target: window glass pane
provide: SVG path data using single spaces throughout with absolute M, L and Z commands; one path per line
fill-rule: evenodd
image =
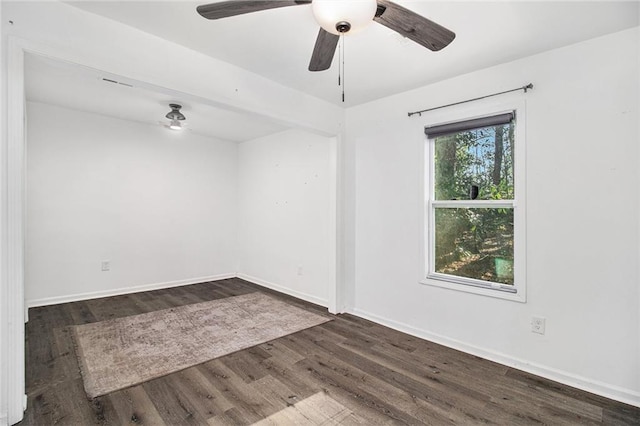
M 435 272 L 492 282 L 513 285 L 514 281 L 513 268 L 514 253 L 513 248 L 513 208 L 435 208 Z
M 513 143 L 514 123 L 503 125 L 481 128 L 438 137 L 434 138 L 435 168 L 435 200 L 461 200 L 468 199 L 491 200 L 505 200 L 514 198 L 513 171 Z

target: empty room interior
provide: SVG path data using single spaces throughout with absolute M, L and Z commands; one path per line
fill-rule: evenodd
M 0 424 L 294 425 L 301 424 L 577 424 L 640 425 L 640 1 L 215 0 L 207 1 L 0 1 L 1 244 L 0 249 Z

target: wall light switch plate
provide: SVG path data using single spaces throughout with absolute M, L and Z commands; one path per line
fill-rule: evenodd
M 101 271 L 110 271 L 110 260 L 103 260 L 101 263 Z

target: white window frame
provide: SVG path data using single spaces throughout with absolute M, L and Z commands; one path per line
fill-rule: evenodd
M 434 199 L 434 140 L 425 136 L 424 175 L 425 202 L 424 207 L 424 257 L 425 262 L 423 278 L 420 283 L 428 285 L 519 302 L 526 302 L 526 170 L 526 117 L 524 100 L 498 104 L 486 104 L 446 111 L 439 111 L 424 117 L 423 127 L 452 123 L 478 118 L 487 117 L 509 112 L 515 112 L 514 147 L 514 186 L 515 196 L 514 200 L 473 200 L 473 208 L 489 207 L 494 208 L 505 207 L 513 209 L 514 219 L 514 285 L 507 285 L 435 272 L 435 249 L 435 217 L 433 205 Z M 469 200 L 438 200 L 436 204 L 440 207 L 469 207 Z

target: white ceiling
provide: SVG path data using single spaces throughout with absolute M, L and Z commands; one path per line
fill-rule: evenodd
M 241 67 L 288 86 L 338 105 L 351 106 L 422 86 L 458 75 L 609 33 L 639 25 L 640 1 L 568 2 L 475 1 L 469 2 L 395 1 L 457 32 L 457 36 L 451 45 L 439 52 L 432 52 L 375 23 L 362 31 L 345 39 L 345 80 L 346 102 L 342 104 L 337 79 L 337 59 L 328 71 L 312 73 L 307 68 L 318 29 L 308 5 L 271 10 L 214 21 L 203 19 L 194 11 L 197 5 L 208 1 L 73 1 L 72 5 L 123 23 Z M 25 59 L 27 99 L 158 126 L 169 121 L 163 117 L 169 110 L 168 103 L 182 103 L 188 131 L 211 137 L 240 142 L 283 131 L 288 126 L 259 115 L 223 108 L 209 100 L 136 81 L 77 65 L 28 54 Z M 107 82 L 103 78 L 121 82 L 132 86 Z
M 571 1 L 567 2 L 547 1 L 530 2 L 518 1 L 421 1 L 395 0 L 400 4 L 454 31 L 457 36 L 451 45 L 439 52 L 432 52 L 375 23 L 360 33 L 345 37 L 345 80 L 346 102 L 342 104 L 337 83 L 337 59 L 328 71 L 313 73 L 306 71 L 318 30 L 309 5 L 276 9 L 213 21 L 202 18 L 195 11 L 196 5 L 211 2 L 204 0 L 200 2 L 183 1 L 71 1 L 72 5 L 134 27 L 238 66 L 290 87 L 339 105 L 351 106 L 422 86 L 451 77 L 638 25 L 640 16 L 639 1 Z
M 284 125 L 270 121 L 264 117 L 220 108 L 210 104 L 206 100 L 131 80 L 82 66 L 59 61 L 28 53 L 25 57 L 25 80 L 27 100 L 46 103 L 131 121 L 159 126 L 169 124 L 164 115 L 170 111 L 169 103 L 177 103 L 183 105 L 182 112 L 186 117 L 184 130 L 205 136 L 238 142 L 246 141 L 282 131 L 286 129 Z M 119 83 L 115 83 L 102 80 L 106 78 Z

